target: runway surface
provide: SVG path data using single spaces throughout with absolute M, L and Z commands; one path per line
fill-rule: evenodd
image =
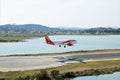
M 59 66 L 66 64 L 68 62 L 74 61 L 81 62 L 95 60 L 110 59 L 120 59 L 120 53 L 97 53 L 91 54 L 92 53 L 88 54 L 73 54 L 75 55 L 71 54 L 63 55 L 47 56 L 18 56 L 4 57 L 0 57 L 0 71 L 9 71 L 24 70 L 29 70 L 36 69 L 47 68 Z
M 105 59 L 103 60 L 112 59 L 119 59 L 120 57 L 120 53 L 102 53 L 98 54 L 99 53 L 95 54 L 85 54 L 77 55 L 73 55 L 65 57 L 58 58 L 61 59 L 58 61 L 62 62 L 75 61 L 82 62 L 94 60 L 98 60 Z

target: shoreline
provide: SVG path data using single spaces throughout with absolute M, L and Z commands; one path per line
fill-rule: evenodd
M 107 53 L 112 52 L 113 53 L 120 52 L 120 49 L 100 49 L 96 50 L 87 50 L 73 51 L 68 52 L 54 53 L 44 53 L 30 54 L 16 54 L 4 55 L 0 55 L 0 57 L 4 57 L 17 56 L 48 56 L 61 55 L 74 55 L 72 54 L 76 55 L 79 54 L 77 55 L 82 54 L 88 54 L 101 53 L 102 54 L 103 53 Z
M 0 36 L 0 43 L 4 42 L 2 43 L 13 42 L 23 42 L 27 39 L 31 39 L 44 37 L 44 35 L 35 36 L 31 35 L 33 36 L 23 36 L 17 35 L 19 36 Z M 105 36 L 116 35 L 120 35 L 120 34 L 62 34 L 63 35 L 69 36 L 70 35 L 83 36 Z M 60 35 L 61 37 L 61 34 L 56 34 L 58 35 L 55 34 L 53 34 L 49 36 L 58 36 Z

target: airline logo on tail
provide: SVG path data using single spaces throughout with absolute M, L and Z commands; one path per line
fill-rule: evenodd
M 45 34 L 44 38 L 45 37 L 46 44 L 55 45 L 59 45 L 60 48 L 62 44 L 63 45 L 65 49 L 66 45 L 68 46 L 72 46 L 78 42 L 76 40 L 72 40 L 60 41 L 53 41 Z

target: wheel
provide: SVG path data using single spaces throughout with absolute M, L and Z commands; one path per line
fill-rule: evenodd
M 66 48 L 66 45 L 64 45 L 64 48 Z

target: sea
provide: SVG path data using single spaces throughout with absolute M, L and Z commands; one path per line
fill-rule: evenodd
M 60 53 L 65 52 L 87 50 L 93 50 L 110 49 L 120 49 L 120 35 L 55 35 L 53 36 L 49 36 L 52 41 L 65 41 L 71 39 L 77 40 L 77 44 L 74 44 L 74 46 L 66 46 L 66 48 L 64 48 L 64 46 L 59 47 L 59 45 L 54 45 L 56 46 L 46 44 L 44 37 L 39 38 L 35 38 L 26 40 L 23 42 L 0 42 L 0 55 L 4 55 L 19 54 L 43 54 Z
M 71 80 L 120 80 L 120 72 L 116 72 L 112 74 L 107 74 L 95 76 L 89 76 L 77 77 Z

